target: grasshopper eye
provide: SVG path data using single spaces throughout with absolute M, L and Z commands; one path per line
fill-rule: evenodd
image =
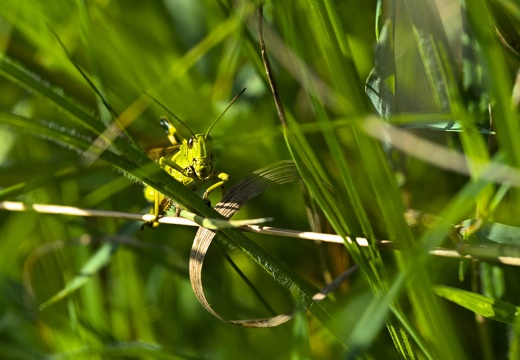
M 188 148 L 191 149 L 192 149 L 194 140 L 193 137 L 190 137 L 187 143 Z

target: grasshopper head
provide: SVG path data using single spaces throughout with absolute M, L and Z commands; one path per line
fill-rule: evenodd
M 213 173 L 213 169 L 214 161 L 212 140 L 209 135 L 199 134 L 189 138 L 187 142 L 188 151 L 187 153 L 188 161 L 194 170 L 197 177 L 204 180 L 210 177 Z
M 194 170 L 196 175 L 200 179 L 205 180 L 213 175 L 213 171 L 214 161 L 212 139 L 209 134 L 214 125 L 219 121 L 229 108 L 246 89 L 245 88 L 235 96 L 222 113 L 209 127 L 206 134 L 200 134 L 192 136 L 187 143 L 188 150 L 187 155 L 188 160 Z

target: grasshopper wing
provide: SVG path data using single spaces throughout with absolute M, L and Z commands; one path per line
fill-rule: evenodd
M 158 160 L 162 157 L 170 157 L 179 151 L 181 145 L 175 145 L 171 146 L 158 148 L 153 148 L 148 151 L 147 150 L 147 155 L 154 161 Z

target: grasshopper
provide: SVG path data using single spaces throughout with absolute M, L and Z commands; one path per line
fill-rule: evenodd
M 191 136 L 188 140 L 183 138 L 169 119 L 161 116 L 160 123 L 173 146 L 162 149 L 151 150 L 148 154 L 151 158 L 158 161 L 160 167 L 179 182 L 196 192 L 202 191 L 205 185 L 212 184 L 203 191 L 202 199 L 210 206 L 210 202 L 208 198 L 209 194 L 218 188 L 222 188 L 229 179 L 229 175 L 223 172 L 215 171 L 214 167 L 215 157 L 213 151 L 213 140 L 209 134 L 214 125 L 218 122 L 230 107 L 246 89 L 236 95 L 222 113 L 210 126 L 205 134 L 196 134 L 179 118 L 155 98 L 149 96 L 190 132 Z M 147 185 L 144 190 L 145 198 L 153 203 L 150 213 L 155 215 L 155 219 L 145 222 L 141 228 L 147 227 L 155 227 L 159 225 L 158 219 L 166 214 L 169 209 L 174 205 L 176 206 L 176 216 L 180 214 L 180 206 L 175 204 L 172 200 Z

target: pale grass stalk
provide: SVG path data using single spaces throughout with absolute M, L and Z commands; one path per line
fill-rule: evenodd
M 67 215 L 72 216 L 95 217 L 107 217 L 130 220 L 141 221 L 147 221 L 152 220 L 156 217 L 151 214 L 128 213 L 124 212 L 93 209 L 85 209 L 68 206 L 40 204 L 27 204 L 20 202 L 5 201 L 0 203 L 0 210 L 15 211 L 33 211 L 41 213 Z M 345 241 L 351 243 L 356 242 L 358 246 L 365 247 L 369 247 L 369 242 L 366 238 L 358 237 L 352 238 L 347 236 L 344 240 L 340 235 L 285 229 L 260 225 L 245 225 L 240 227 L 242 231 L 261 234 L 314 241 L 318 241 L 341 244 Z M 430 255 L 438 256 L 456 259 L 476 259 L 476 257 L 469 255 L 461 255 L 456 250 L 438 247 L 429 251 Z M 201 226 L 196 223 L 181 217 L 165 216 L 158 219 L 159 223 L 164 224 L 188 226 Z M 508 265 L 516 266 L 520 266 L 520 258 L 514 257 L 505 257 L 501 256 L 494 259 L 497 262 Z M 377 246 L 383 249 L 400 250 L 399 244 L 388 240 L 376 240 Z

